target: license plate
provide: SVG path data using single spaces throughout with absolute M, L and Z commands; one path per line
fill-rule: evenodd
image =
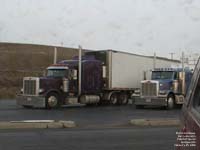
M 149 98 L 150 99 L 146 99 L 146 102 L 151 102 L 151 99 Z
M 32 99 L 33 98 L 29 97 L 28 96 L 27 101 L 31 101 Z

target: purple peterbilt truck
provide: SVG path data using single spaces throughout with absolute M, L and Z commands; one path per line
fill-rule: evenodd
M 86 52 L 84 56 L 80 57 L 75 57 L 71 60 L 64 60 L 50 66 L 46 70 L 46 75 L 43 77 L 23 77 L 23 87 L 20 94 L 18 94 L 16 99 L 18 104 L 25 107 L 32 106 L 30 107 L 51 108 L 56 108 L 62 105 L 77 104 L 77 103 L 84 104 L 94 104 L 109 103 L 114 105 L 118 104 L 120 105 L 127 104 L 129 99 L 134 91 L 140 87 L 140 81 L 144 79 L 144 71 L 153 69 L 153 58 L 151 57 L 121 52 L 110 50 L 100 51 Z M 164 60 L 166 64 L 176 63 L 178 62 L 160 59 L 157 60 L 160 61 L 159 66 Z
M 109 67 L 111 59 L 112 51 L 100 51 L 96 52 L 89 52 L 82 56 L 81 63 L 81 83 L 79 80 L 79 61 L 78 57 L 75 57 L 71 60 L 64 60 L 52 65 L 47 68 L 45 77 L 23 77 L 23 88 L 21 89 L 21 93 L 17 95 L 17 104 L 26 107 L 30 106 L 34 107 L 51 108 L 55 108 L 63 105 L 80 103 L 81 104 L 99 104 L 105 102 L 113 104 L 126 104 L 130 96 L 134 89 L 132 88 L 110 88 L 110 82 L 107 76 L 110 72 Z M 81 86 L 81 89 L 78 87 Z

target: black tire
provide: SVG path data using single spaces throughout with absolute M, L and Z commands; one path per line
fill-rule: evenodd
M 116 105 L 118 102 L 118 94 L 116 93 L 112 93 L 112 95 L 110 97 L 110 104 L 112 105 Z
M 126 93 L 120 93 L 118 99 L 118 104 L 121 105 L 126 105 L 128 102 L 128 97 Z
M 52 109 L 60 107 L 60 103 L 58 94 L 53 92 L 52 92 L 48 94 L 47 93 L 46 100 L 46 108 L 48 109 Z
M 165 107 L 169 110 L 173 109 L 175 106 L 175 98 L 173 94 L 170 94 L 167 98 L 167 107 Z

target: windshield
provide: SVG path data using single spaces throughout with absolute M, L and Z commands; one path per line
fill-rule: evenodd
M 48 69 L 47 73 L 47 77 L 64 77 L 68 75 L 68 70 L 66 69 Z
M 173 72 L 169 71 L 153 71 L 152 74 L 152 80 L 166 79 L 173 79 Z

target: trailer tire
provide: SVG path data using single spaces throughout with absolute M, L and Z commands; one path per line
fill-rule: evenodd
M 110 104 L 115 105 L 118 103 L 118 93 L 112 93 L 112 95 L 110 97 Z
M 59 95 L 57 93 L 53 92 L 49 93 L 48 93 L 46 97 L 46 107 L 47 109 L 58 108 L 60 106 Z
M 173 94 L 170 94 L 167 99 L 167 109 L 170 110 L 174 108 L 175 104 L 175 99 Z
M 121 93 L 119 94 L 118 103 L 120 105 L 126 105 L 128 102 L 128 95 L 125 93 Z

